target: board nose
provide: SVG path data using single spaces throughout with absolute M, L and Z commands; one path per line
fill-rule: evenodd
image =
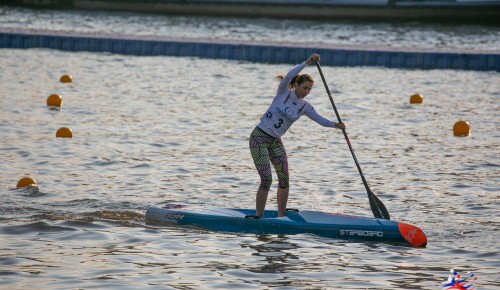
M 419 228 L 415 226 L 400 222 L 398 222 L 398 228 L 400 233 L 409 244 L 416 247 L 426 247 L 427 243 L 427 238 L 423 231 Z

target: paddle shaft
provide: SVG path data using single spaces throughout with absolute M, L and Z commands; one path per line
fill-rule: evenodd
M 383 204 L 373 192 L 369 188 L 366 180 L 362 171 L 350 142 L 349 138 L 345 129 L 342 129 L 342 131 L 350 151 L 360 175 L 368 195 L 372 211 L 375 217 L 379 218 L 390 219 L 389 213 Z M 336 107 L 332 96 L 322 71 L 320 64 L 317 61 L 315 62 L 321 77 L 329 98 L 339 123 L 342 122 L 340 116 Z

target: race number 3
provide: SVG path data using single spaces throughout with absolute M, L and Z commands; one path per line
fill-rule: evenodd
M 276 129 L 280 128 L 283 122 L 283 119 L 279 119 L 278 121 L 279 123 L 274 125 L 274 126 Z

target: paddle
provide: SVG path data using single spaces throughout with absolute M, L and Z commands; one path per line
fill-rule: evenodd
M 373 213 L 376 218 L 381 218 L 389 220 L 390 216 L 388 211 L 384 205 L 376 195 L 371 191 L 363 174 L 360 166 L 358 162 L 345 129 L 342 129 L 345 138 L 362 180 L 368 195 L 370 206 Z M 315 61 L 319 72 L 332 105 L 339 123 L 341 122 L 341 119 L 333 100 L 320 66 L 319 62 Z

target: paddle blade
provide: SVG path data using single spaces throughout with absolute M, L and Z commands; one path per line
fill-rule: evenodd
M 371 209 L 373 213 L 376 218 L 380 218 L 390 220 L 390 216 L 388 211 L 386 207 L 385 206 L 375 194 L 368 188 L 367 187 L 367 192 Z

